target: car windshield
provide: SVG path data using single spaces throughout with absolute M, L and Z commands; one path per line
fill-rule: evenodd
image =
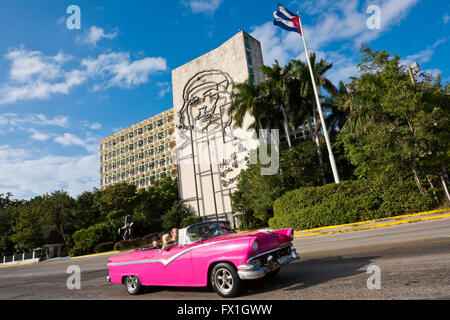
M 210 223 L 205 223 L 193 225 L 187 229 L 187 234 L 191 242 L 213 238 L 215 237 L 232 233 L 236 232 L 230 228 L 225 222 L 208 222 Z

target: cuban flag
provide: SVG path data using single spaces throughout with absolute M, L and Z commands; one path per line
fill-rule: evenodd
M 278 9 L 278 11 L 274 12 L 274 25 L 276 25 L 286 30 L 291 31 L 297 32 L 301 35 L 302 35 L 302 31 L 300 25 L 299 16 L 296 15 L 284 7 L 283 5 L 279 4 Z

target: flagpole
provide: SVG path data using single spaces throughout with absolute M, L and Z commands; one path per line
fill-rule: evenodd
M 306 55 L 307 62 L 309 69 L 313 86 L 314 93 L 319 113 L 320 119 L 322 126 L 322 130 L 325 137 L 326 142 L 329 155 L 329 158 L 334 178 L 336 184 L 340 183 L 339 175 L 337 169 L 334 156 L 332 150 L 330 141 L 323 115 L 323 113 L 316 85 L 314 75 L 311 64 L 306 42 L 304 30 L 303 29 L 299 12 L 297 12 L 299 19 L 300 28 Z

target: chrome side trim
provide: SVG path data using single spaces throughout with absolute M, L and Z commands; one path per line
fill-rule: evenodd
M 152 259 L 142 260 L 128 261 L 112 263 L 108 263 L 107 266 L 113 266 L 130 265 L 135 264 L 156 263 L 162 263 L 164 268 L 165 267 L 173 261 L 179 257 L 195 249 L 215 244 L 226 242 L 239 240 L 246 239 L 257 238 L 255 237 L 243 237 L 245 238 L 241 238 L 226 240 L 222 240 L 220 241 L 203 244 L 189 248 L 183 251 L 182 251 L 168 259 Z

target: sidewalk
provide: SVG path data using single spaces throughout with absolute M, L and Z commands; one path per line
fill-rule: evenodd
M 332 226 L 310 229 L 309 230 L 297 231 L 294 234 L 294 238 L 311 237 L 315 236 L 328 235 L 347 232 L 372 229 L 403 224 L 437 219 L 448 218 L 450 217 L 450 208 L 440 209 L 432 211 L 405 215 L 386 218 L 354 223 Z

